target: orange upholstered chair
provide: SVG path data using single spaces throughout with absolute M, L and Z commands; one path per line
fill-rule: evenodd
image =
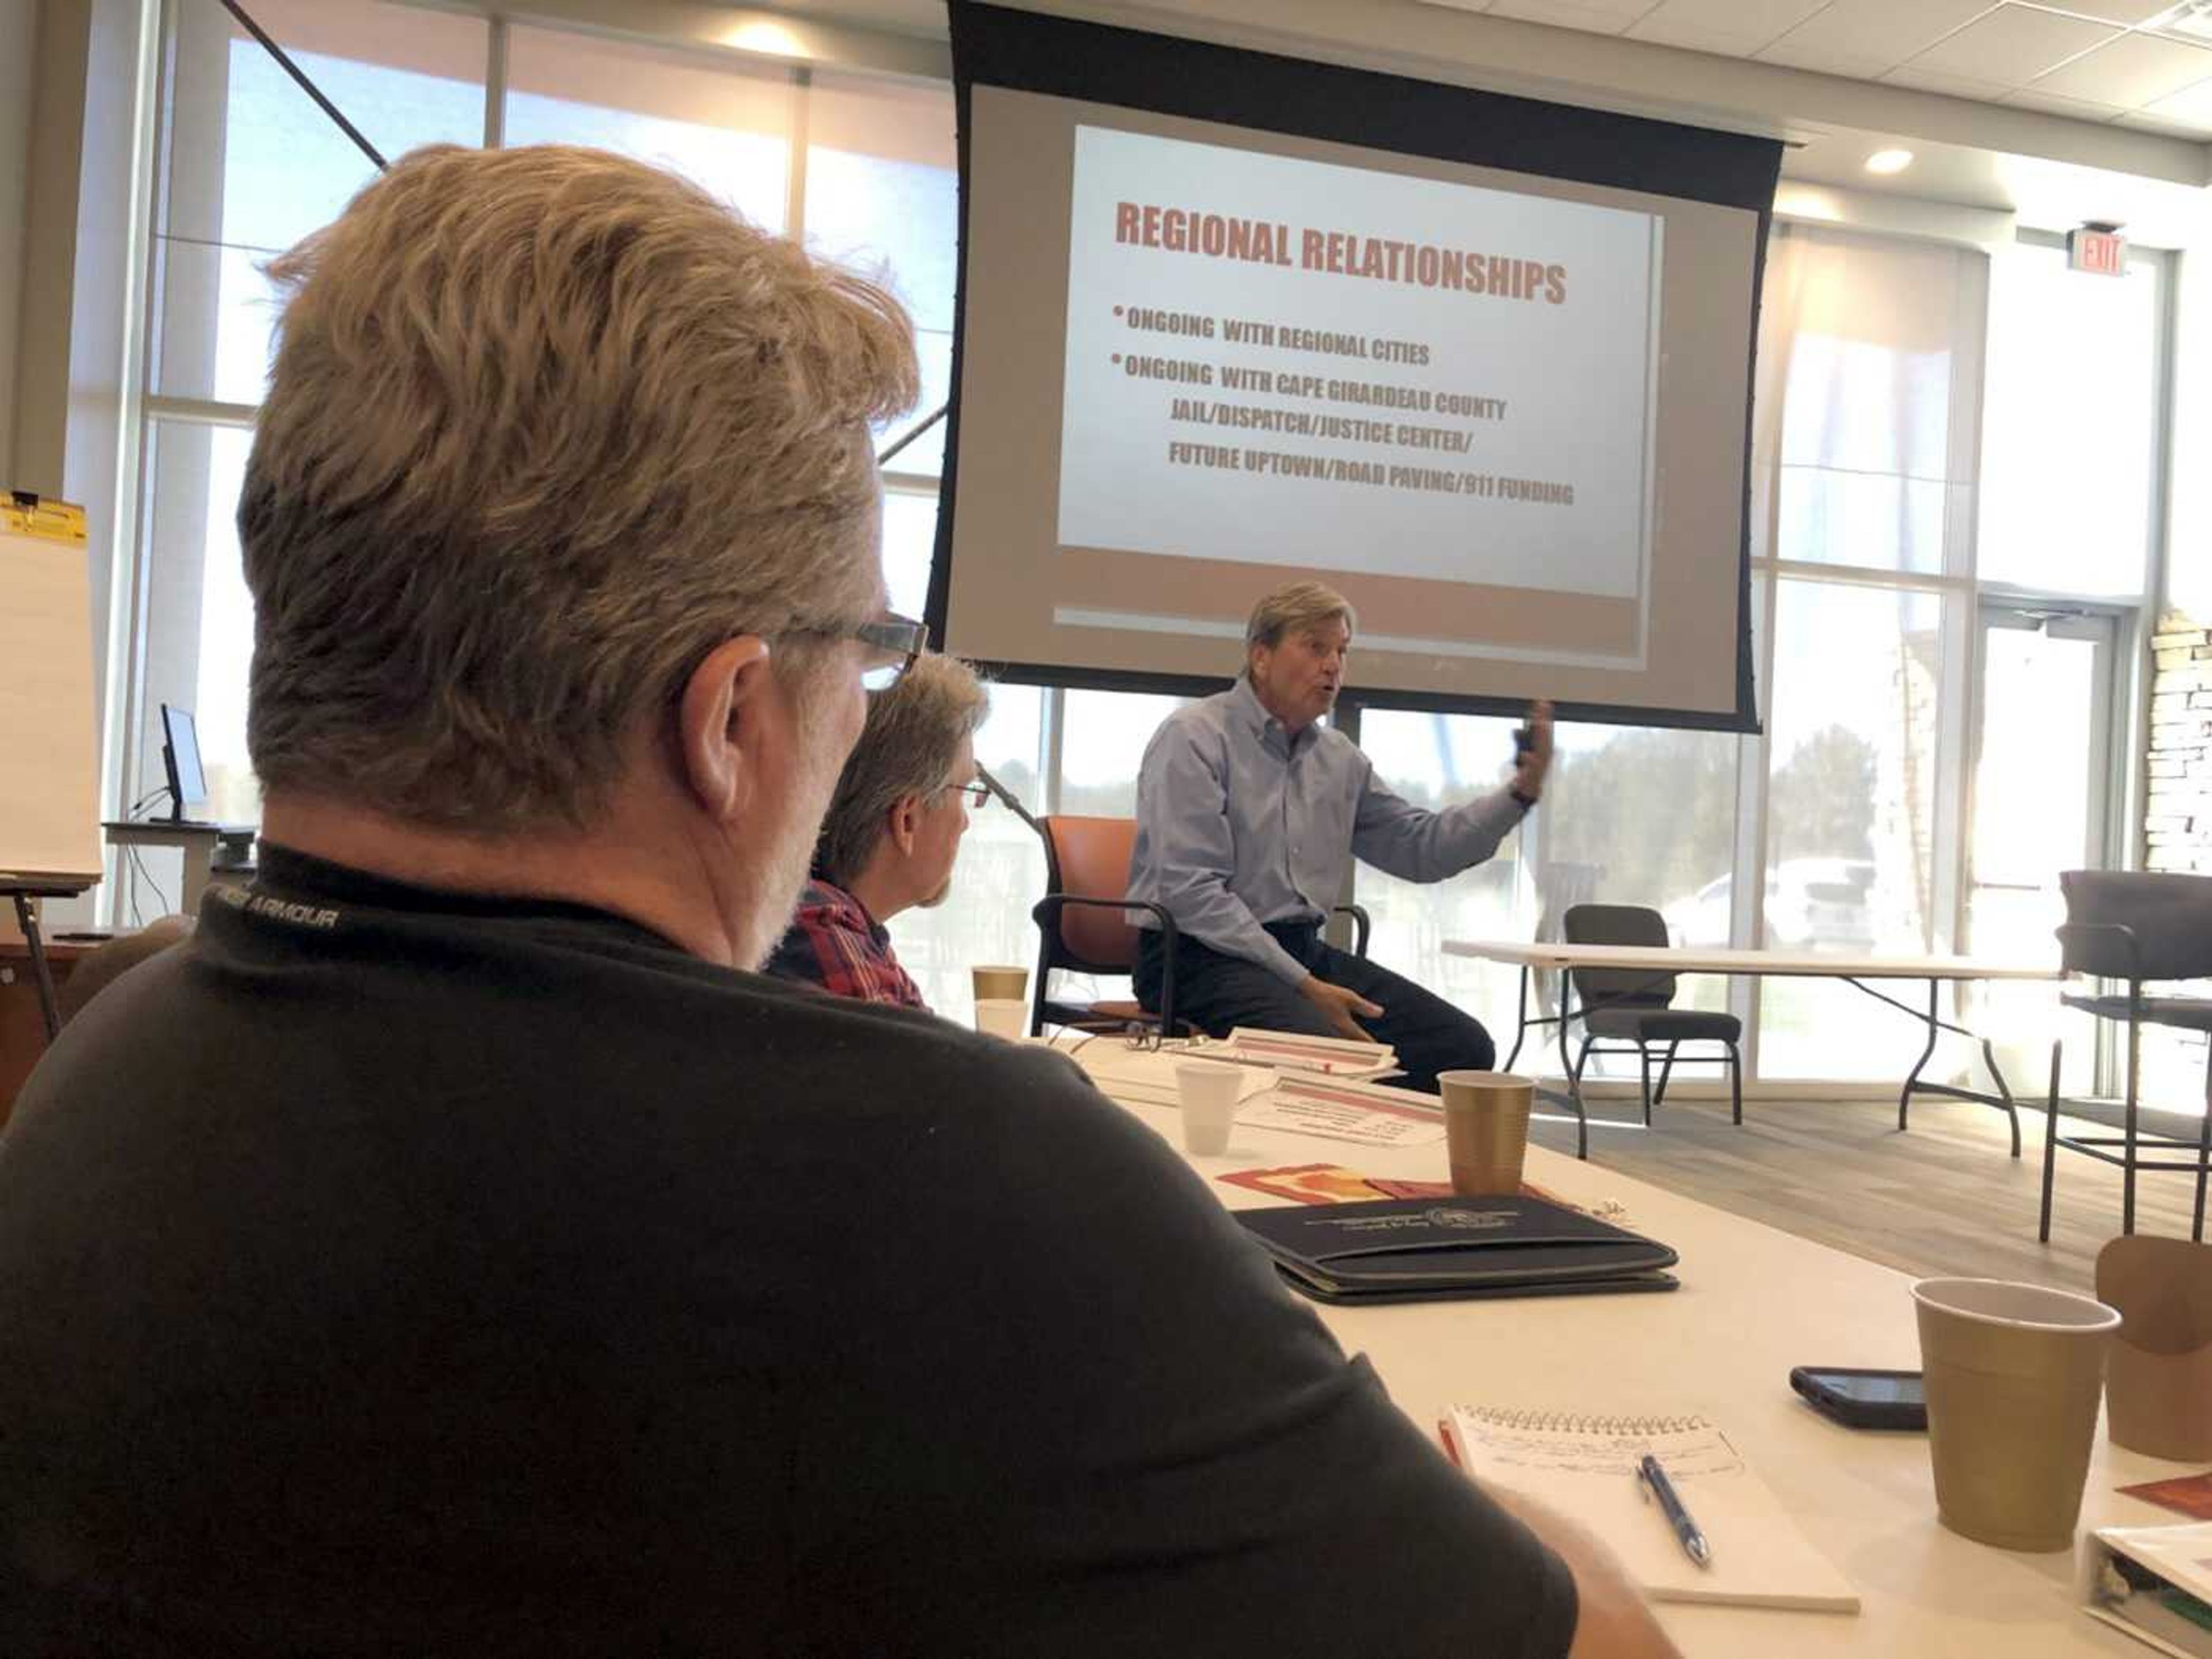
M 1133 818 L 1049 815 L 1038 821 L 1048 859 L 1047 896 L 1032 909 L 1042 934 L 1033 992 L 1032 1034 L 1048 1023 L 1112 1030 L 1133 1024 L 1157 1025 L 1165 1033 L 1176 1035 L 1174 963 L 1177 930 L 1173 918 L 1162 905 L 1127 898 L 1136 825 Z M 1138 958 L 1139 931 L 1131 918 L 1139 913 L 1154 917 L 1167 950 L 1158 1015 L 1146 1012 L 1135 1000 L 1063 1000 L 1052 996 L 1050 977 L 1054 969 L 1118 975 L 1132 975 Z M 1353 905 L 1335 908 L 1354 925 L 1354 954 L 1365 957 L 1371 923 L 1364 908 Z

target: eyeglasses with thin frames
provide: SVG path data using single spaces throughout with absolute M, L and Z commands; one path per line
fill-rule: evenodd
M 887 689 L 910 668 L 930 643 L 927 624 L 892 613 L 875 622 L 860 623 L 845 631 L 847 635 L 871 647 L 869 660 L 862 672 L 862 685 L 870 692 Z
M 906 672 L 929 646 L 927 624 L 890 612 L 878 619 L 858 623 L 799 627 L 787 630 L 793 635 L 819 638 L 854 640 L 869 647 L 860 676 L 863 687 L 872 692 L 887 689 Z
M 1157 1021 L 1133 1021 L 1090 1029 L 1066 1048 L 1071 1054 L 1101 1038 L 1119 1040 L 1128 1049 L 1156 1053 L 1172 1047 L 1176 1051 L 1194 1051 L 1206 1048 L 1211 1040 L 1201 1033 L 1194 1032 L 1184 1037 L 1169 1039 Z
M 963 784 L 949 784 L 945 787 L 948 793 L 956 793 L 966 796 L 968 807 L 971 810 L 987 805 L 994 798 L 988 786 L 978 781 Z

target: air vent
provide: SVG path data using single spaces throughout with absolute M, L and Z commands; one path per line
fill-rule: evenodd
M 2212 0 L 2184 0 L 2181 3 L 2152 19 L 2142 27 L 2149 30 L 2212 43 Z

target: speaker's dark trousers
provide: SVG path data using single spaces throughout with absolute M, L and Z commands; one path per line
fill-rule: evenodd
M 1373 962 L 1337 950 L 1321 938 L 1318 924 L 1274 923 L 1265 930 L 1320 980 L 1346 988 L 1384 1009 L 1382 1016 L 1358 1021 L 1377 1040 L 1393 1046 L 1406 1075 L 1393 1085 L 1435 1093 L 1437 1073 L 1456 1068 L 1491 1070 L 1495 1063 L 1495 1043 L 1480 1023 L 1451 1004 Z M 1262 965 L 1218 951 L 1186 936 L 1178 936 L 1175 969 L 1176 1018 L 1214 1036 L 1242 1025 L 1322 1036 L 1340 1036 L 1319 1007 L 1291 984 Z M 1165 956 L 1158 931 L 1143 931 L 1133 983 L 1141 1006 L 1157 1013 Z

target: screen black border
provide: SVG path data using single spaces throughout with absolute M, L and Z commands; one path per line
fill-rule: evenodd
M 1743 209 L 1758 216 L 1747 361 L 1754 389 L 1761 290 L 1783 149 L 1781 142 L 959 0 L 948 0 L 958 155 L 958 246 L 947 417 L 935 542 L 925 614 L 933 641 L 946 639 L 965 341 L 972 92 L 981 84 Z M 1736 708 L 1730 713 L 1562 702 L 1559 717 L 1577 721 L 1759 733 L 1751 605 L 1752 405 L 1747 392 L 1743 441 L 1746 465 L 1740 513 Z M 987 660 L 977 667 L 1007 683 L 1185 696 L 1206 695 L 1230 683 L 1235 664 L 1216 677 Z M 1472 714 L 1516 714 L 1522 699 L 1358 687 L 1346 689 L 1368 708 Z

